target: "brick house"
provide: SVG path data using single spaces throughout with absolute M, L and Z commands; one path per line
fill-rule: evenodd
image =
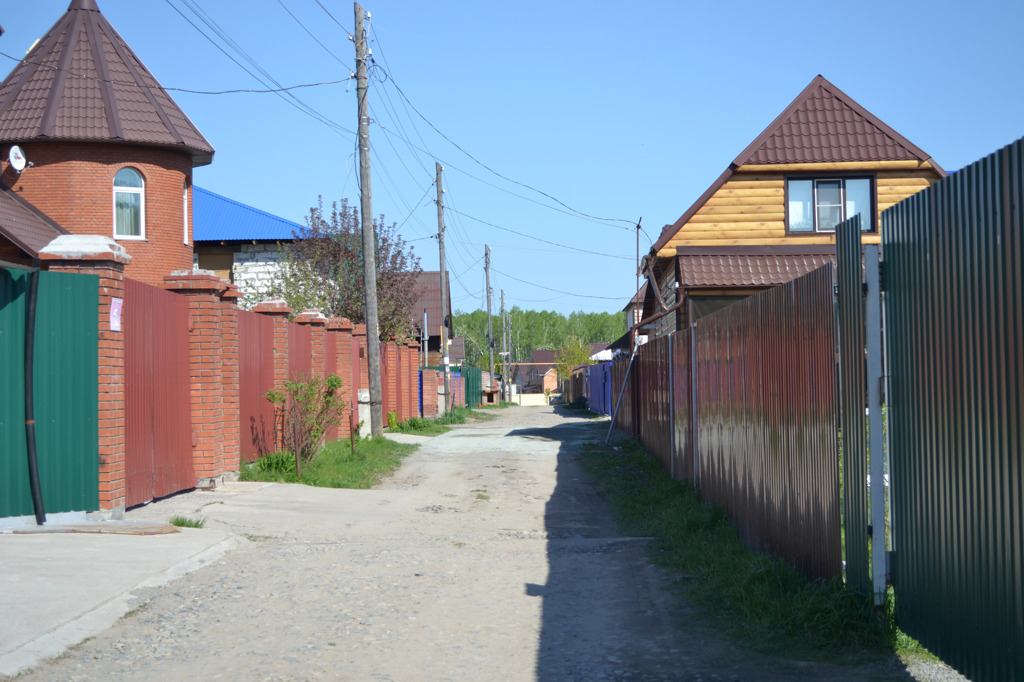
M 130 260 L 125 266 L 125 276 L 159 286 L 168 272 L 192 269 L 192 169 L 212 162 L 214 149 L 100 12 L 95 0 L 73 0 L 65 13 L 0 84 L 0 220 L 0 260 L 30 266 L 44 245 L 61 234 L 109 236 L 122 246 Z M 19 172 L 9 159 L 10 149 L 18 145 L 30 165 Z

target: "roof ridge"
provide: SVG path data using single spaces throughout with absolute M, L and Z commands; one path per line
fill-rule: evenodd
M 306 226 L 271 213 L 217 193 L 193 184 L 193 192 L 198 192 L 209 195 L 247 210 L 273 219 L 283 223 L 296 226 L 305 229 Z
M 751 159 L 768 141 L 778 135 L 793 136 L 793 134 L 783 132 L 782 128 L 792 117 L 798 111 L 806 106 L 815 92 L 819 90 L 826 91 L 882 134 L 920 161 L 931 163 L 942 176 L 946 174 L 930 156 L 861 105 L 819 73 L 790 103 L 732 162 L 733 167 L 758 164 Z

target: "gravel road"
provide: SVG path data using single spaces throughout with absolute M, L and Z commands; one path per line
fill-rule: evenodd
M 217 491 L 186 493 L 128 513 L 129 518 L 164 521 L 174 514 L 204 515 L 209 526 L 225 526 L 248 540 L 220 560 L 160 588 L 138 590 L 135 610 L 101 635 L 18 677 L 25 680 L 281 680 L 304 679 L 377 680 L 810 680 L 911 679 L 898 665 L 839 666 L 781 661 L 741 651 L 701 624 L 700 618 L 666 589 L 672 577 L 646 563 L 644 540 L 620 536 L 578 460 L 578 445 L 599 433 L 589 421 L 540 407 L 503 409 L 496 420 L 466 425 L 425 442 L 388 481 L 371 491 L 329 490 L 287 485 L 231 484 Z

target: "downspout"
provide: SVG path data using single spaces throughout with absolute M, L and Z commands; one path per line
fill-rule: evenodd
M 28 273 L 29 287 L 26 315 L 24 389 L 26 440 L 29 478 L 35 517 L 38 526 L 44 525 L 46 521 L 39 476 L 35 434 L 34 405 L 34 346 L 39 270 Z

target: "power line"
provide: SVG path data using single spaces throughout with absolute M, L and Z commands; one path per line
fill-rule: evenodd
M 69 69 L 65 69 L 40 62 L 22 60 L 6 53 L 0 51 L 0 55 L 16 62 L 22 62 L 55 72 L 63 72 L 75 78 L 120 86 L 151 90 L 161 90 L 202 95 L 249 94 L 266 94 L 282 92 L 292 90 L 344 83 L 354 80 L 352 77 L 336 80 L 302 84 L 277 88 L 259 89 L 243 88 L 213 91 L 197 90 L 175 87 L 151 86 L 136 82 L 119 81 L 114 79 L 107 79 L 75 72 Z
M 313 40 L 339 63 L 351 72 L 351 67 L 344 62 L 332 51 L 317 38 L 295 15 L 284 3 L 283 0 L 277 0 L 278 3 L 293 19 Z
M 591 251 L 542 239 L 534 236 L 484 221 L 471 215 L 459 212 L 453 208 L 447 209 L 485 225 L 531 239 L 537 241 L 566 249 L 588 254 L 611 258 L 633 261 L 633 257 L 621 256 Z
M 482 162 L 448 137 L 441 131 L 415 107 L 388 72 L 371 58 L 376 69 L 380 69 L 410 107 L 425 123 L 439 135 L 457 149 L 478 165 L 500 178 L 504 180 L 531 190 L 557 203 L 566 209 L 574 213 L 591 219 L 609 223 L 614 222 L 626 223 L 632 226 L 633 221 L 623 219 L 607 218 L 591 215 L 575 209 L 553 196 L 528 184 L 517 181 L 501 174 Z M 631 230 L 631 228 L 616 226 L 624 230 Z
M 612 297 L 607 297 L 567 292 L 555 289 L 517 278 L 501 271 L 495 270 L 495 271 L 516 281 L 553 292 L 574 297 L 604 300 L 621 300 L 622 296 Z
M 183 4 L 222 40 L 227 44 L 265 78 L 279 88 L 283 87 L 264 68 L 235 41 L 204 11 L 190 0 L 180 0 Z M 317 120 L 336 132 L 340 131 L 356 137 L 356 133 L 330 119 L 314 109 L 287 90 L 274 93 L 300 111 Z M 238 66 L 255 79 L 268 87 L 268 83 L 251 71 L 232 56 L 197 25 L 169 0 L 164 1 L 213 45 Z

